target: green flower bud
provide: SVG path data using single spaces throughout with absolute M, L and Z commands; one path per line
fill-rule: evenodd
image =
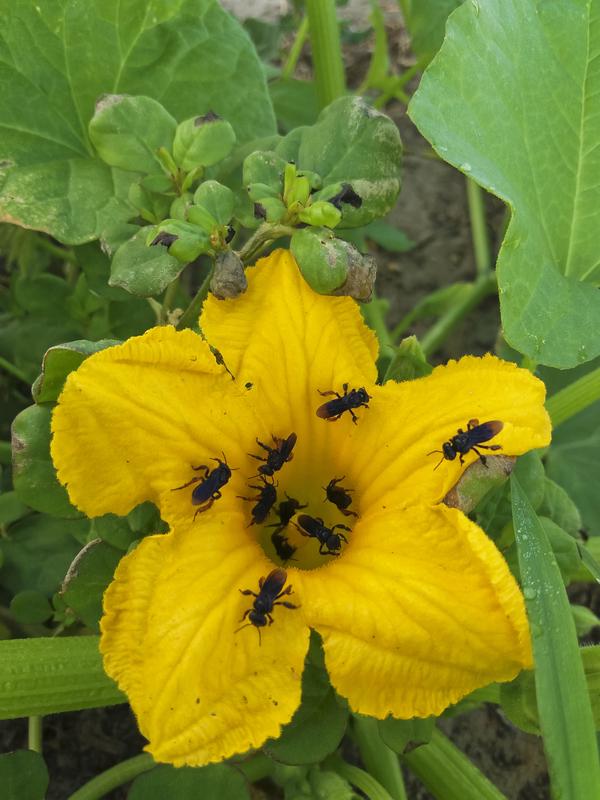
M 142 187 L 148 191 L 161 194 L 175 191 L 174 190 L 174 186 L 171 178 L 163 173 L 158 173 L 145 176 L 140 182 Z
M 341 212 L 334 206 L 330 203 L 325 201 L 316 201 L 300 212 L 299 217 L 300 221 L 313 226 L 320 227 L 335 228 L 341 220 Z
M 208 252 L 211 248 L 209 238 L 198 226 L 175 219 L 169 219 L 150 230 L 146 242 L 150 246 L 167 246 L 169 253 L 182 263 L 188 263 L 195 260 L 200 254 Z
M 288 187 L 284 195 L 284 201 L 290 211 L 296 204 L 303 206 L 306 204 L 310 196 L 310 183 L 308 178 L 303 176 L 296 176 L 295 178 Z
M 214 180 L 207 180 L 199 186 L 194 195 L 194 203 L 198 206 L 204 207 L 209 214 L 215 219 L 217 224 L 224 225 L 229 223 L 233 215 L 235 203 L 235 195 L 229 188 Z
M 286 163 L 284 159 L 272 152 L 255 151 L 245 158 L 243 166 L 243 185 L 247 187 L 253 184 L 262 184 L 269 187 L 276 194 L 281 194 L 283 190 L 283 177 L 286 166 Z
M 348 273 L 348 259 L 346 250 L 340 240 L 334 238 L 329 231 L 313 229 L 302 229 L 295 231 L 291 239 L 290 248 L 306 281 L 314 290 L 323 294 L 328 294 L 343 286 L 346 281 Z
M 236 141 L 236 137 L 231 125 L 212 112 L 189 119 L 179 124 L 176 130 L 173 146 L 173 155 L 176 162 L 184 171 L 188 172 L 199 166 L 210 166 L 226 158 L 230 153 Z
M 281 221 L 285 215 L 287 211 L 285 206 L 281 200 L 272 198 L 263 198 L 260 202 L 255 204 L 255 217 L 264 219 L 270 223 L 277 223 Z

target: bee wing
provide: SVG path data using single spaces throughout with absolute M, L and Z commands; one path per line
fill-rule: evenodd
M 287 579 L 287 574 L 285 570 L 281 568 L 276 568 L 269 573 L 269 574 L 265 579 L 262 587 L 262 590 L 273 596 L 279 594 Z
M 504 426 L 503 422 L 498 420 L 492 420 L 481 424 L 469 431 L 469 441 L 473 444 L 481 443 L 491 439 L 501 432 Z

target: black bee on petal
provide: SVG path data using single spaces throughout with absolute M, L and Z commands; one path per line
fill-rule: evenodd
M 333 478 L 326 487 L 323 488 L 326 494 L 326 499 L 337 507 L 337 508 L 344 516 L 353 516 L 358 517 L 357 513 L 353 511 L 347 510 L 353 501 L 349 494 L 355 490 L 347 489 L 338 485 L 346 476 L 338 478 Z
M 232 470 L 227 463 L 225 455 L 223 452 L 223 460 L 216 458 L 210 459 L 217 462 L 218 466 L 210 471 L 207 465 L 200 465 L 196 467 L 192 467 L 193 470 L 204 470 L 204 475 L 201 477 L 196 477 L 181 486 L 175 488 L 171 491 L 177 491 L 185 488 L 195 483 L 200 484 L 193 489 L 191 500 L 193 505 L 199 506 L 194 515 L 194 521 L 198 514 L 209 509 L 213 504 L 215 500 L 221 498 L 221 494 L 220 489 L 227 484 L 232 474 Z
M 323 396 L 335 395 L 336 399 L 327 402 L 323 404 L 317 409 L 316 413 L 318 417 L 331 421 L 338 420 L 348 410 L 355 425 L 359 419 L 354 413 L 353 409 L 361 407 L 369 408 L 368 402 L 371 398 L 364 387 L 348 390 L 348 384 L 344 382 L 343 386 L 344 394 L 342 395 L 334 391 L 318 391 Z
M 272 612 L 275 605 L 282 605 L 289 609 L 296 609 L 300 607 L 280 598 L 292 594 L 292 586 L 283 589 L 287 579 L 287 572 L 281 568 L 276 568 L 270 572 L 268 576 L 259 578 L 259 592 L 257 593 L 249 589 L 239 590 L 241 594 L 255 597 L 252 607 L 246 610 L 241 619 L 242 623 L 248 617 L 249 622 L 237 629 L 236 633 L 243 628 L 252 625 L 257 628 L 259 636 L 259 644 L 261 640 L 260 628 L 273 624 Z
M 464 457 L 471 449 L 475 452 L 484 465 L 486 465 L 486 456 L 481 453 L 480 449 L 495 451 L 502 449 L 500 445 L 485 445 L 481 443 L 488 441 L 500 433 L 504 426 L 503 422 L 498 420 L 488 421 L 480 424 L 478 419 L 470 419 L 467 424 L 467 431 L 459 428 L 457 434 L 444 443 L 441 450 L 431 451 L 428 455 L 435 453 L 442 453 L 442 457 L 434 469 L 437 469 L 444 460 L 454 460 L 458 454 L 461 466 L 464 462 Z

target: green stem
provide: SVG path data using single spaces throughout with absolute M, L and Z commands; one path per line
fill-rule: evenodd
M 359 789 L 371 800 L 394 800 L 383 786 L 371 775 L 367 772 L 355 766 L 349 764 L 337 756 L 332 756 L 325 760 L 323 765 L 325 769 L 330 769 Z
M 39 246 L 47 252 L 64 262 L 75 264 L 79 263 L 77 257 L 73 251 L 59 246 L 42 236 L 41 235 L 38 239 Z
M 172 309 L 179 285 L 179 275 L 167 287 L 163 299 L 161 310 L 161 323 L 166 323 L 168 316 L 168 312 Z
M 400 758 L 438 800 L 506 800 L 506 798 L 441 731 L 435 729 L 430 742 L 417 748 Z
M 155 763 L 151 756 L 144 753 L 124 761 L 98 775 L 85 784 L 68 798 L 71 800 L 98 800 L 114 789 L 132 780 L 139 775 L 153 768 Z
M 38 715 L 28 717 L 28 749 L 32 750 L 41 754 L 42 752 L 42 725 L 43 717 Z
M 402 773 L 398 757 L 383 741 L 380 736 L 376 719 L 355 715 L 353 721 L 353 728 L 363 763 L 368 772 L 386 789 L 393 800 L 407 800 Z
M 477 306 L 482 300 L 496 291 L 496 280 L 495 273 L 491 272 L 480 276 L 471 284 L 470 291 L 465 293 L 460 301 L 443 315 L 437 321 L 422 339 L 421 343 L 424 353 L 428 357 L 438 350 L 451 332 L 471 310 Z
M 468 206 L 471 225 L 471 233 L 478 276 L 482 276 L 487 275 L 491 267 L 490 246 L 485 216 L 484 197 L 481 187 L 470 178 L 466 178 Z
M 344 64 L 342 58 L 340 39 L 335 0 L 306 0 L 306 7 L 309 23 L 315 81 L 319 101 L 321 109 L 346 93 Z
M 208 294 L 213 272 L 212 268 L 199 288 L 196 294 L 182 315 L 177 325 L 177 330 L 182 330 L 186 328 L 190 328 L 197 326 L 202 306 Z
M 4 357 L 0 356 L 0 367 L 10 374 L 17 378 L 28 385 L 31 383 L 29 379 L 25 373 L 19 368 L 14 365 Z
M 554 427 L 558 426 L 579 412 L 600 399 L 600 366 L 556 393 L 546 401 L 546 407 L 549 413 Z
M 274 241 L 284 236 L 291 236 L 295 230 L 292 226 L 263 223 L 245 244 L 238 254 L 244 265 L 252 264 L 258 255 L 270 244 Z
M 303 47 L 307 38 L 309 30 L 309 23 L 308 16 L 304 15 L 296 33 L 296 37 L 291 47 L 286 61 L 282 69 L 282 77 L 288 79 L 293 77 L 294 72 Z
M 379 298 L 378 299 L 374 291 L 373 296 L 371 300 L 361 306 L 361 311 L 368 324 L 376 334 L 379 342 L 382 348 L 386 345 L 393 346 L 393 339 L 387 327 L 385 319 L 389 308 L 389 304 L 387 300 Z

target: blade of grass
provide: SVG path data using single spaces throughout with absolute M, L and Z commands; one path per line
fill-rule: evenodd
M 519 466 L 511 476 L 512 511 L 523 589 L 531 630 L 536 673 L 536 692 L 540 723 L 554 796 L 563 800 L 580 800 L 600 797 L 600 767 L 595 729 L 588 691 L 569 602 L 557 563 L 544 530 L 519 482 Z
M 99 637 L 95 636 L 10 640 L 0 642 L 0 719 L 10 719 L 28 716 L 42 715 L 117 704 L 127 701 L 116 685 L 104 672 L 98 647 Z

